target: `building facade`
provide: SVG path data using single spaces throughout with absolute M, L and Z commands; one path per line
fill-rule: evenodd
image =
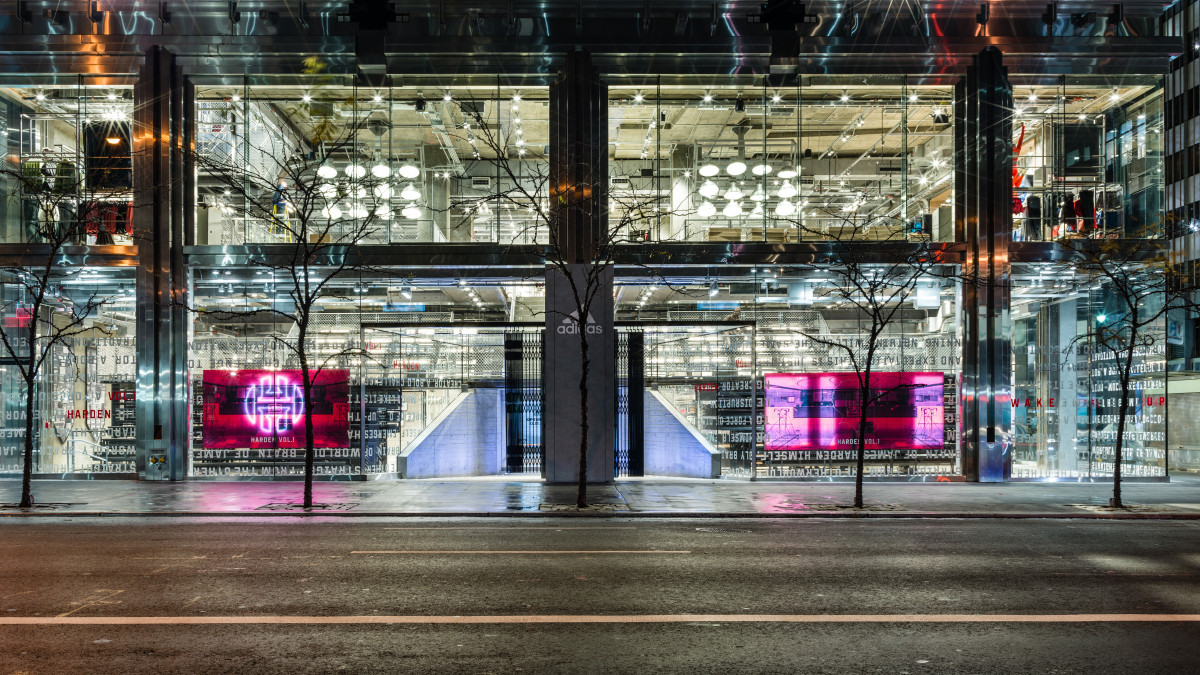
M 0 181 L 0 296 L 3 306 L 1 473 L 19 474 L 27 420 L 21 364 L 43 354 L 34 398 L 35 472 L 46 477 L 284 478 L 302 475 L 306 434 L 316 447 L 316 473 L 323 478 L 497 476 L 576 480 L 585 409 L 591 481 L 654 474 L 755 481 L 853 478 L 858 445 L 865 447 L 865 476 L 882 480 L 1110 480 L 1120 435 L 1124 477 L 1157 481 L 1196 463 L 1200 431 L 1177 405 L 1193 397 L 1198 323 L 1149 289 L 1165 252 L 1191 248 L 1196 199 L 1196 8 L 1192 3 L 978 2 L 557 3 L 225 2 L 32 2 L 0 14 L 0 103 L 7 153 Z M 1122 361 L 1122 282 L 1136 273 L 1138 346 Z M 1123 371 L 1132 403 L 1118 433 Z

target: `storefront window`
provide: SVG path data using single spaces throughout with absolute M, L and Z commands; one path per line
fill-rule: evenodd
M 540 331 L 526 325 L 542 316 L 540 287 L 522 278 L 420 275 L 397 277 L 373 268 L 351 275 L 331 277 L 308 328 L 307 357 L 316 387 L 312 399 L 317 474 L 344 477 L 386 472 L 408 477 L 541 474 Z M 195 334 L 190 351 L 193 428 L 190 468 L 192 476 L 300 476 L 304 470 L 303 396 L 297 388 L 303 383 L 288 275 L 255 268 L 221 267 L 199 271 L 196 282 Z M 468 327 L 479 320 L 491 324 L 486 328 Z
M 0 243 L 45 243 L 47 227 L 63 231 L 68 244 L 117 245 L 132 243 L 132 173 L 130 127 L 133 106 L 132 89 L 124 79 L 79 77 L 72 85 L 0 87 L 0 127 L 5 128 L 5 163 L 0 176 Z
M 363 87 L 341 78 L 321 77 L 306 85 L 261 84 L 249 79 L 242 87 L 199 87 L 197 98 L 197 143 L 200 192 L 197 243 L 211 245 L 294 242 L 300 230 L 315 230 L 337 242 L 367 245 L 425 242 L 528 243 L 545 240 L 545 218 L 536 216 L 537 206 L 545 206 L 547 174 L 548 89 L 493 81 L 485 84 L 430 82 L 426 85 Z
M 1012 474 L 1014 478 L 1101 478 L 1112 477 L 1120 395 L 1120 355 L 1097 343 L 1097 331 L 1121 304 L 1107 285 L 1085 285 L 1070 266 L 1043 264 L 1014 265 L 1013 313 L 1013 395 L 1014 453 Z M 1123 440 L 1123 477 L 1162 477 L 1166 475 L 1165 448 L 1166 417 L 1164 326 L 1146 328 L 1156 336 L 1134 352 L 1130 399 Z
M 1161 82 L 1155 78 L 1128 77 L 1106 82 L 1097 78 L 1060 78 L 1057 83 L 1028 82 L 1014 77 L 1014 145 L 1013 190 L 1014 238 L 1019 241 L 1047 241 L 1065 238 L 1140 238 L 1161 236 L 1164 231 L 1163 176 L 1163 115 Z
M 56 276 L 38 322 L 38 340 L 34 344 L 34 357 L 47 351 L 35 388 L 34 427 L 36 436 L 33 472 L 51 474 L 84 473 L 113 473 L 130 474 L 135 472 L 135 358 L 133 274 L 127 270 L 96 268 L 66 269 Z M 18 348 L 17 360 L 5 350 L 0 353 L 0 389 L 2 393 L 3 425 L 0 429 L 0 473 L 21 473 L 26 424 L 25 385 L 18 362 L 27 363 L 30 331 L 34 323 L 30 287 L 7 271 L 0 273 L 0 297 L 6 338 Z
M 609 89 L 610 177 L 610 223 L 624 230 L 618 233 L 621 241 L 765 241 L 782 243 L 828 239 L 953 240 L 952 201 L 952 87 L 910 83 L 904 77 L 813 77 L 787 87 L 765 87 L 751 82 L 723 81 L 682 85 L 648 81 L 638 83 L 612 82 Z
M 645 382 L 723 455 L 722 477 L 799 478 L 853 476 L 857 422 L 857 372 L 862 372 L 871 323 L 835 286 L 846 282 L 845 271 L 831 266 L 799 268 L 773 267 L 726 269 L 699 283 L 693 278 L 625 278 L 617 293 L 618 320 L 645 322 Z M 866 473 L 872 476 L 955 476 L 961 474 L 957 427 L 957 375 L 961 370 L 961 345 L 957 315 L 958 287 L 930 269 L 928 275 L 908 278 L 911 291 L 897 294 L 897 314 L 874 344 L 872 392 L 884 394 L 888 404 L 874 404 L 868 415 Z

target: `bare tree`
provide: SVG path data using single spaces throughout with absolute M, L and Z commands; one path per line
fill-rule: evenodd
M 323 100 L 319 91 L 307 103 L 290 110 L 273 110 L 281 126 L 257 139 L 246 133 L 233 152 L 196 154 L 196 162 L 202 181 L 226 217 L 239 219 L 274 247 L 255 256 L 250 263 L 284 283 L 275 290 L 275 301 L 249 302 L 236 309 L 192 308 L 197 313 L 217 321 L 250 320 L 255 317 L 280 321 L 295 328 L 295 337 L 272 334 L 272 340 L 296 361 L 301 372 L 305 422 L 303 508 L 311 508 L 315 457 L 312 395 L 314 382 L 329 365 L 349 356 L 370 358 L 361 345 L 346 344 L 329 352 L 316 349 L 313 332 L 319 301 L 329 295 L 334 281 L 356 277 L 368 269 L 355 247 L 374 241 L 393 216 L 389 166 L 385 172 L 358 142 L 359 135 L 382 121 L 357 111 L 357 101 L 331 97 Z M 357 120 L 348 124 L 337 120 L 335 110 L 350 111 Z
M 1144 356 L 1155 347 L 1162 347 L 1166 338 L 1165 323 L 1169 312 L 1195 310 L 1196 277 L 1190 265 L 1177 263 L 1171 253 L 1168 242 L 1157 236 L 1128 239 L 1062 239 L 1059 243 L 1068 250 L 1074 272 L 1074 292 L 1099 295 L 1099 305 L 1086 324 L 1088 329 L 1076 335 L 1065 349 L 1072 350 L 1084 345 L 1103 354 L 1107 352 L 1115 358 L 1119 395 L 1116 413 L 1116 430 L 1113 439 L 1113 493 L 1109 506 L 1124 508 L 1121 489 L 1125 442 L 1125 435 L 1133 383 L 1139 371 L 1138 355 Z
M 548 165 L 539 151 L 503 130 L 498 123 L 483 116 L 484 106 L 474 106 L 455 134 L 475 151 L 475 161 L 487 163 L 500 180 L 493 192 L 480 199 L 465 199 L 449 206 L 472 217 L 481 209 L 506 208 L 527 214 L 524 223 L 505 244 L 537 243 L 543 246 L 543 254 L 550 273 L 559 275 L 570 291 L 570 312 L 548 309 L 563 319 L 577 337 L 581 369 L 579 382 L 580 422 L 579 468 L 576 507 L 587 507 L 587 477 L 591 421 L 589 412 L 593 354 L 588 325 L 601 294 L 609 290 L 619 245 L 630 242 L 633 233 L 644 229 L 663 213 L 658 191 L 613 190 L 607 175 L 595 176 L 585 169 L 573 183 L 552 185 Z M 592 223 L 593 230 L 583 233 L 571 230 L 578 222 Z M 656 268 L 646 267 L 647 272 L 667 283 Z
M 883 337 L 904 318 L 903 305 L 914 295 L 919 284 L 935 274 L 935 258 L 927 241 L 911 241 L 903 223 L 894 216 L 858 212 L 858 204 L 852 202 L 849 209 L 839 204 L 813 210 L 814 218 L 791 221 L 804 236 L 826 240 L 830 263 L 814 266 L 823 274 L 828 274 L 833 282 L 813 289 L 814 295 L 853 310 L 858 317 L 859 329 L 843 338 L 798 328 L 800 334 L 815 344 L 844 356 L 856 378 L 858 415 L 854 445 L 856 456 L 854 508 L 863 508 L 863 482 L 869 408 L 889 394 L 912 385 L 873 386 L 872 375 L 876 372 Z
M 0 322 L 0 341 L 3 345 L 5 360 L 16 366 L 24 387 L 24 435 L 21 507 L 31 507 L 35 503 L 31 482 L 37 436 L 34 422 L 37 409 L 36 390 L 45 367 L 57 348 L 94 329 L 86 323 L 110 299 L 98 292 L 70 294 L 63 287 L 82 274 L 82 269 L 68 265 L 64 253 L 68 246 L 86 244 L 89 225 L 102 232 L 103 226 L 99 201 L 79 198 L 84 182 L 76 170 L 61 171 L 56 166 L 53 173 L 44 174 L 39 170 L 30 171 L 29 163 L 21 167 L 4 166 L 0 172 L 17 191 L 8 198 L 25 202 L 29 207 L 23 224 L 26 240 L 22 253 L 0 262 L 0 284 L 16 292 L 0 294 L 0 316 L 12 317 L 12 321 Z

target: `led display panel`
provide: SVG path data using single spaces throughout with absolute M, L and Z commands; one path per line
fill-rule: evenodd
M 303 448 L 305 443 L 305 417 L 302 374 L 300 370 L 205 370 L 203 376 L 203 413 L 202 418 L 203 448 L 210 449 L 246 448 L 253 449 L 280 448 Z M 312 380 L 312 408 L 314 446 L 318 448 L 349 448 L 349 370 L 321 370 Z
M 856 449 L 859 412 L 858 376 L 854 373 L 782 373 L 765 375 L 765 450 L 834 450 Z M 913 449 L 942 449 L 944 442 L 944 374 L 939 372 L 878 372 L 870 376 L 871 402 L 867 407 L 865 448 L 869 450 Z

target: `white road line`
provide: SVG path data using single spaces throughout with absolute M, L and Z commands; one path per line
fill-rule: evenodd
M 513 624 L 658 623 L 867 623 L 1137 623 L 1200 622 L 1200 614 L 876 614 L 854 615 L 665 614 L 661 615 L 522 615 L 420 616 L 398 615 L 384 616 L 356 615 L 342 616 L 105 616 L 22 617 L 0 616 L 0 625 L 209 625 L 232 624 L 290 624 L 313 625 L 352 624 Z
M 497 531 L 520 530 L 540 530 L 547 531 L 570 530 L 634 530 L 638 528 L 631 526 L 598 526 L 592 527 L 584 526 L 580 527 L 526 526 L 462 526 L 458 527 L 392 527 L 382 528 L 386 530 L 483 530 Z
M 351 554 L 373 555 L 377 554 L 408 555 L 414 554 L 443 555 L 449 554 L 455 555 L 569 555 L 608 554 L 690 554 L 691 550 L 365 550 L 357 551 L 350 551 Z

